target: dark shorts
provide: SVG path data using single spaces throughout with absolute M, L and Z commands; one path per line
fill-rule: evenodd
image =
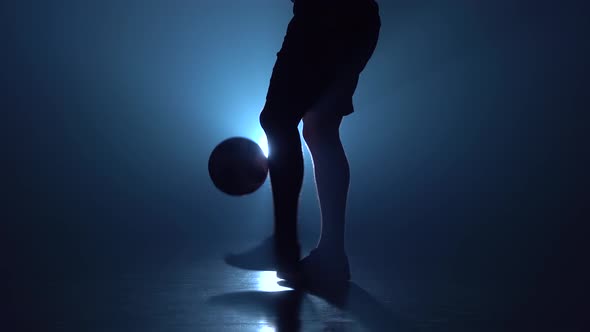
M 376 46 L 381 24 L 377 4 L 371 0 L 354 0 L 355 5 L 343 6 L 336 4 L 328 6 L 321 6 L 322 0 L 297 0 L 294 7 L 294 16 L 290 22 L 281 48 L 274 66 L 266 99 L 279 112 L 288 112 L 300 119 L 307 111 L 320 112 L 334 112 L 343 116 L 350 114 L 354 111 L 352 99 L 361 73 L 369 60 Z

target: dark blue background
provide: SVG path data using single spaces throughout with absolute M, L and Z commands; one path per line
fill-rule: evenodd
M 58 0 L 3 3 L 0 16 L 2 35 L 2 155 L 1 255 L 6 277 L 18 284 L 18 280 L 100 273 L 172 260 L 206 250 L 208 242 L 220 238 L 266 235 L 270 231 L 272 210 L 268 183 L 253 195 L 240 199 L 222 195 L 209 182 L 206 164 L 211 149 L 224 138 L 237 135 L 258 139 L 262 133 L 257 121 L 274 61 L 291 14 L 291 2 L 275 0 L 225 1 L 204 0 L 96 1 Z M 585 279 L 585 224 L 588 220 L 588 69 L 587 16 L 581 5 L 571 1 L 389 1 L 381 1 L 382 29 L 380 43 L 361 79 L 355 99 L 356 113 L 346 119 L 341 133 L 352 167 L 347 238 L 393 265 L 405 264 L 423 273 L 434 270 L 468 278 L 479 276 L 502 278 L 529 287 L 518 296 L 576 301 Z M 306 150 L 306 176 L 301 201 L 301 237 L 313 239 L 318 232 L 318 213 L 309 158 Z

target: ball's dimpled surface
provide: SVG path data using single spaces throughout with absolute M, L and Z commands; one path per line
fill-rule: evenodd
M 218 189 L 227 194 L 235 196 L 239 196 L 249 194 L 257 190 L 265 182 L 268 172 L 268 161 L 259 145 L 252 140 L 242 137 L 233 137 L 223 141 L 215 147 L 210 156 L 208 166 L 209 173 L 213 183 Z

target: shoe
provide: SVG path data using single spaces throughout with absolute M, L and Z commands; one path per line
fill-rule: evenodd
M 308 256 L 301 260 L 294 270 L 288 273 L 282 272 L 277 272 L 277 277 L 283 279 L 294 282 L 308 284 L 312 283 L 319 284 L 347 284 L 351 277 L 350 269 L 347 256 L 344 252 L 338 253 L 330 252 L 326 250 L 313 249 Z
M 294 271 L 297 264 L 300 258 L 300 245 L 296 244 L 286 245 L 278 242 L 271 236 L 252 248 L 238 254 L 228 254 L 224 259 L 227 264 L 236 267 L 249 270 L 268 271 L 282 271 L 286 272 Z

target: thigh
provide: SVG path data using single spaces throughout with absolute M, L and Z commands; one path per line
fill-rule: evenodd
M 268 103 L 274 105 L 273 110 L 282 116 L 300 120 L 307 111 L 318 111 L 336 113 L 341 116 L 353 113 L 352 97 L 356 89 L 360 73 L 366 65 L 374 50 L 379 31 L 380 23 L 378 14 L 368 18 L 363 16 L 357 24 L 353 24 L 355 17 L 335 17 L 323 20 L 317 17 L 300 15 L 293 18 L 289 24 L 281 49 L 277 54 L 277 59 L 274 66 L 266 98 Z
M 267 105 L 272 105 L 271 110 L 277 113 L 276 116 L 300 120 L 308 109 L 316 103 L 333 79 L 333 74 L 330 68 L 330 64 L 326 62 L 317 38 L 313 38 L 313 26 L 295 16 L 290 23 L 282 47 L 278 53 L 273 69 L 266 98 Z
M 316 136 L 320 135 L 324 136 L 332 134 L 339 135 L 339 129 L 343 119 L 343 116 L 338 114 L 330 113 L 309 112 L 304 115 L 303 120 L 303 131 L 304 137 Z
M 322 25 L 326 28 L 319 28 L 314 36 L 310 38 L 316 51 L 318 72 L 325 78 L 321 91 L 308 111 L 313 112 L 335 113 L 339 115 L 347 115 L 354 112 L 353 99 L 361 73 L 374 53 L 379 35 L 381 22 L 377 11 L 366 11 L 360 10 L 357 12 L 344 12 L 327 20 L 318 19 L 318 26 Z
M 343 75 L 335 75 L 330 81 L 328 86 L 322 91 L 320 95 L 308 109 L 306 113 L 320 113 L 331 114 L 341 116 L 345 116 L 354 112 L 353 97 L 358 81 L 359 77 L 356 73 L 351 73 L 347 76 Z
M 307 145 L 310 150 L 320 148 L 323 146 L 336 146 L 340 144 L 340 126 L 344 116 L 333 113 L 329 113 L 307 112 L 303 118 L 303 137 Z

